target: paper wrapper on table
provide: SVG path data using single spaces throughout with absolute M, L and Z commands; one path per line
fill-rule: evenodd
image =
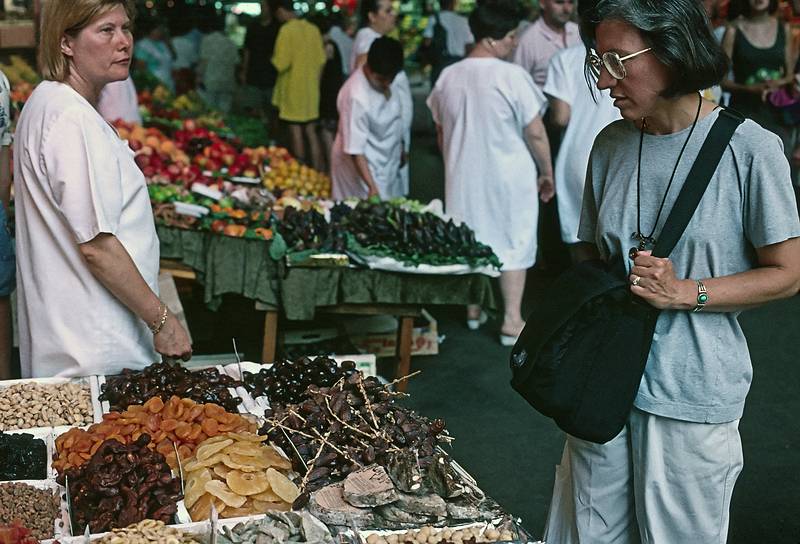
M 397 352 L 397 335 L 399 324 L 396 318 L 388 316 L 376 316 L 374 317 L 352 317 L 344 324 L 350 340 L 360 351 L 374 354 L 378 357 L 394 357 Z M 423 309 L 421 313 L 424 324 L 415 325 L 412 332 L 411 351 L 411 356 L 432 355 L 437 355 L 439 342 L 437 321 L 428 311 Z
M 500 271 L 492 266 L 488 266 L 476 267 L 464 264 L 442 265 L 437 266 L 424 264 L 413 265 L 404 263 L 395 259 L 387 257 L 363 256 L 359 256 L 369 269 L 412 274 L 435 275 L 457 275 L 482 274 L 493 278 L 500 276 Z

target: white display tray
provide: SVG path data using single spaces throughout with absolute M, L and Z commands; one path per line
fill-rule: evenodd
M 182 215 L 185 215 L 197 218 L 200 218 L 210 213 L 210 210 L 204 206 L 193 204 L 176 201 L 174 204 L 175 212 Z
M 54 520 L 54 540 L 63 540 L 63 537 L 67 537 L 71 536 L 69 515 L 67 506 L 65 489 L 53 480 L 22 480 L 13 483 L 22 483 L 38 489 L 44 489 L 56 491 L 60 499 L 60 518 Z M 10 482 L 0 482 L 0 484 L 12 483 Z
M 0 389 L 20 384 L 30 384 L 34 383 L 41 384 L 60 384 L 72 382 L 85 384 L 89 385 L 92 410 L 92 418 L 95 423 L 101 421 L 103 412 L 102 408 L 98 399 L 99 395 L 99 389 L 96 375 L 87 377 L 73 378 L 36 378 L 13 380 L 0 381 Z M 36 427 L 36 429 L 48 429 L 52 426 Z M 10 430 L 31 430 L 33 429 L 7 429 Z
M 475 267 L 460 264 L 436 266 L 424 264 L 414 265 L 408 265 L 394 259 L 386 257 L 364 256 L 359 256 L 370 269 L 411 274 L 440 275 L 455 275 L 482 274 L 493 278 L 500 276 L 500 271 L 491 266 Z

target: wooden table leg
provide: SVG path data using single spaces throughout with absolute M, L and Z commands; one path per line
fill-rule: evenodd
M 265 317 L 263 343 L 261 362 L 264 363 L 271 363 L 275 362 L 277 337 L 278 314 L 277 310 L 267 310 Z
M 402 316 L 400 319 L 400 325 L 398 330 L 397 345 L 397 354 L 398 360 L 396 374 L 396 378 L 404 377 L 410 374 L 411 354 L 414 317 Z M 402 392 L 405 392 L 407 385 L 407 380 L 397 383 L 397 389 Z

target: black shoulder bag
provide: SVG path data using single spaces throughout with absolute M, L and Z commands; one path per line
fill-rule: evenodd
M 602 444 L 615 437 L 625 425 L 640 385 L 660 311 L 631 294 L 622 262 L 616 260 L 614 265 L 592 262 L 577 264 L 562 274 L 540 299 L 511 353 L 512 387 L 539 412 L 553 419 L 562 430 L 575 437 Z M 667 258 L 683 234 L 705 191 L 734 132 L 744 119 L 738 113 L 723 109 L 708 135 L 655 245 L 653 256 Z

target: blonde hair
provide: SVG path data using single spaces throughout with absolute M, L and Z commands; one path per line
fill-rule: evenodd
M 66 80 L 69 74 L 69 68 L 67 57 L 62 53 L 61 46 L 62 38 L 66 35 L 75 37 L 96 18 L 105 14 L 121 4 L 132 22 L 135 18 L 136 12 L 133 0 L 51 0 L 46 2 L 43 8 L 38 59 L 41 73 L 44 79 L 62 82 Z

